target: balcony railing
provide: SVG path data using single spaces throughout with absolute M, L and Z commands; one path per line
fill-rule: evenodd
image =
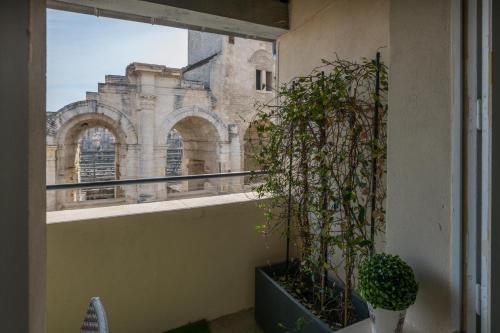
M 242 177 L 256 175 L 262 175 L 266 173 L 265 171 L 258 170 L 260 171 L 251 171 L 233 172 L 219 173 L 203 174 L 189 175 L 175 176 L 155 177 L 131 179 L 123 179 L 103 181 L 72 183 L 51 184 L 46 186 L 46 190 L 59 190 L 78 189 L 87 188 L 106 187 L 115 186 L 132 185 L 145 184 L 169 182 L 187 181 L 191 180 L 212 179 L 234 177 Z
M 234 172 L 170 176 L 130 179 L 84 181 L 77 183 L 69 183 L 51 184 L 46 186 L 47 194 L 47 211 L 53 211 L 71 209 L 87 208 L 166 201 L 202 197 L 214 196 L 252 191 L 255 184 L 259 182 L 258 178 L 250 182 L 251 176 L 265 175 L 265 171 L 243 171 Z

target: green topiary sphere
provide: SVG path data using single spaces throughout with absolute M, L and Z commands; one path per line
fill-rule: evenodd
M 383 253 L 376 254 L 370 259 L 364 261 L 360 266 L 358 278 L 358 291 L 363 298 L 375 308 L 379 307 L 387 310 L 400 311 L 404 310 L 414 303 L 417 295 L 418 287 L 412 268 L 407 264 L 398 256 Z

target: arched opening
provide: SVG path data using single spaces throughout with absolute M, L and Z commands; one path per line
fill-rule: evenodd
M 66 183 L 102 181 L 120 179 L 122 170 L 120 162 L 125 159 L 126 145 L 121 144 L 124 140 L 123 133 L 113 127 L 106 117 L 90 115 L 86 114 L 69 123 L 60 134 L 57 154 L 56 179 L 57 183 Z M 122 187 L 112 186 L 108 187 L 76 189 L 57 192 L 56 197 L 56 209 L 76 208 L 82 206 L 92 206 L 117 199 L 122 200 L 125 194 Z
M 220 139 L 217 130 L 214 125 L 204 118 L 193 116 L 189 116 L 182 119 L 175 124 L 167 136 L 167 162 L 165 170 L 166 174 L 175 172 L 179 175 L 191 175 L 221 172 L 219 153 L 219 143 Z M 176 189 L 171 185 L 169 192 L 181 191 L 210 190 L 212 184 L 207 180 L 200 179 L 185 182 Z
M 181 135 L 177 129 L 173 128 L 167 135 L 166 146 L 167 150 L 166 154 L 165 175 L 168 176 L 179 176 L 183 174 L 183 139 Z M 182 191 L 182 182 L 168 182 L 166 185 L 167 193 L 177 193 Z
M 117 163 L 116 138 L 109 130 L 103 127 L 94 127 L 84 130 L 80 135 L 76 149 L 75 160 L 75 170 L 78 182 L 85 183 L 92 182 L 113 180 L 117 179 Z M 87 188 L 81 189 L 74 195 L 79 195 L 74 201 L 81 201 L 105 199 L 112 199 L 117 197 L 116 187 L 100 187 L 98 188 Z
M 168 133 L 167 138 L 167 146 L 166 165 L 165 174 L 168 176 L 177 176 L 182 175 L 182 170 L 183 148 L 183 139 L 179 131 L 174 128 Z
M 137 151 L 138 137 L 134 126 L 128 117 L 120 111 L 110 106 L 94 101 L 81 101 L 67 105 L 50 118 L 50 130 L 47 134 L 47 142 L 51 147 L 53 163 L 47 169 L 47 177 L 51 179 L 51 183 L 73 183 L 83 181 L 86 176 L 80 172 L 80 147 L 85 147 L 81 143 L 81 139 L 85 137 L 87 142 L 92 142 L 92 129 L 100 128 L 101 134 L 101 142 L 113 138 L 115 155 L 114 166 L 114 179 L 129 178 L 135 178 L 137 174 L 137 166 L 132 161 L 137 158 Z M 80 190 L 62 190 L 52 192 L 48 204 L 51 210 L 95 206 L 110 202 L 108 200 L 79 200 L 87 197 L 80 195 Z M 113 202 L 136 202 L 137 188 L 133 186 L 116 187 Z M 104 129 L 110 133 L 103 133 Z

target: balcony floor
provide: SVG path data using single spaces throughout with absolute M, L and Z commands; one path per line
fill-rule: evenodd
M 212 333 L 236 333 L 234 332 L 243 333 L 263 333 L 263 331 L 259 328 L 255 322 L 253 309 L 243 311 L 222 317 L 215 320 L 210 323 L 210 326 Z
M 263 331 L 259 328 L 255 322 L 253 309 L 249 309 L 233 314 L 228 315 L 217 319 L 211 322 L 210 326 L 212 333 L 263 333 Z M 371 327 L 369 319 L 366 319 L 347 328 L 342 330 L 342 333 L 366 333 L 371 332 Z M 406 326 L 405 333 L 413 333 L 416 331 L 407 327 Z

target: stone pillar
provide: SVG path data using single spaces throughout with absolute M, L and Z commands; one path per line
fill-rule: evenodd
M 155 108 L 156 96 L 152 95 L 140 95 L 139 100 L 139 143 L 141 146 L 139 169 L 138 177 L 145 178 L 154 177 L 154 144 L 155 114 L 154 110 Z M 145 184 L 140 185 L 138 202 L 147 202 L 155 200 L 155 188 L 154 184 Z
M 167 154 L 167 148 L 166 144 L 157 144 L 154 148 L 154 164 L 155 176 L 159 177 L 164 176 L 167 174 L 165 173 Z M 155 190 L 155 196 L 158 201 L 167 199 L 167 187 L 168 183 L 162 182 L 164 183 L 160 183 L 154 184 Z
M 46 183 L 50 185 L 56 184 L 56 169 L 57 151 L 58 145 L 48 145 L 46 149 L 46 179 Z M 47 211 L 52 211 L 56 209 L 56 191 L 47 191 L 46 197 L 47 203 Z
M 228 159 L 229 163 L 229 167 L 232 172 L 245 171 L 242 170 L 241 157 L 241 146 L 239 134 L 239 129 L 237 125 L 231 124 L 233 125 L 229 125 L 229 141 L 230 139 L 229 148 L 229 154 Z M 233 177 L 229 179 L 229 192 L 237 192 L 242 191 L 244 182 L 244 177 Z
M 140 149 L 139 145 L 134 144 L 122 145 L 120 148 L 120 179 L 134 179 L 138 178 L 138 168 L 140 153 Z M 125 185 L 120 188 L 125 198 L 126 203 L 137 203 L 139 195 L 138 192 L 139 185 Z

